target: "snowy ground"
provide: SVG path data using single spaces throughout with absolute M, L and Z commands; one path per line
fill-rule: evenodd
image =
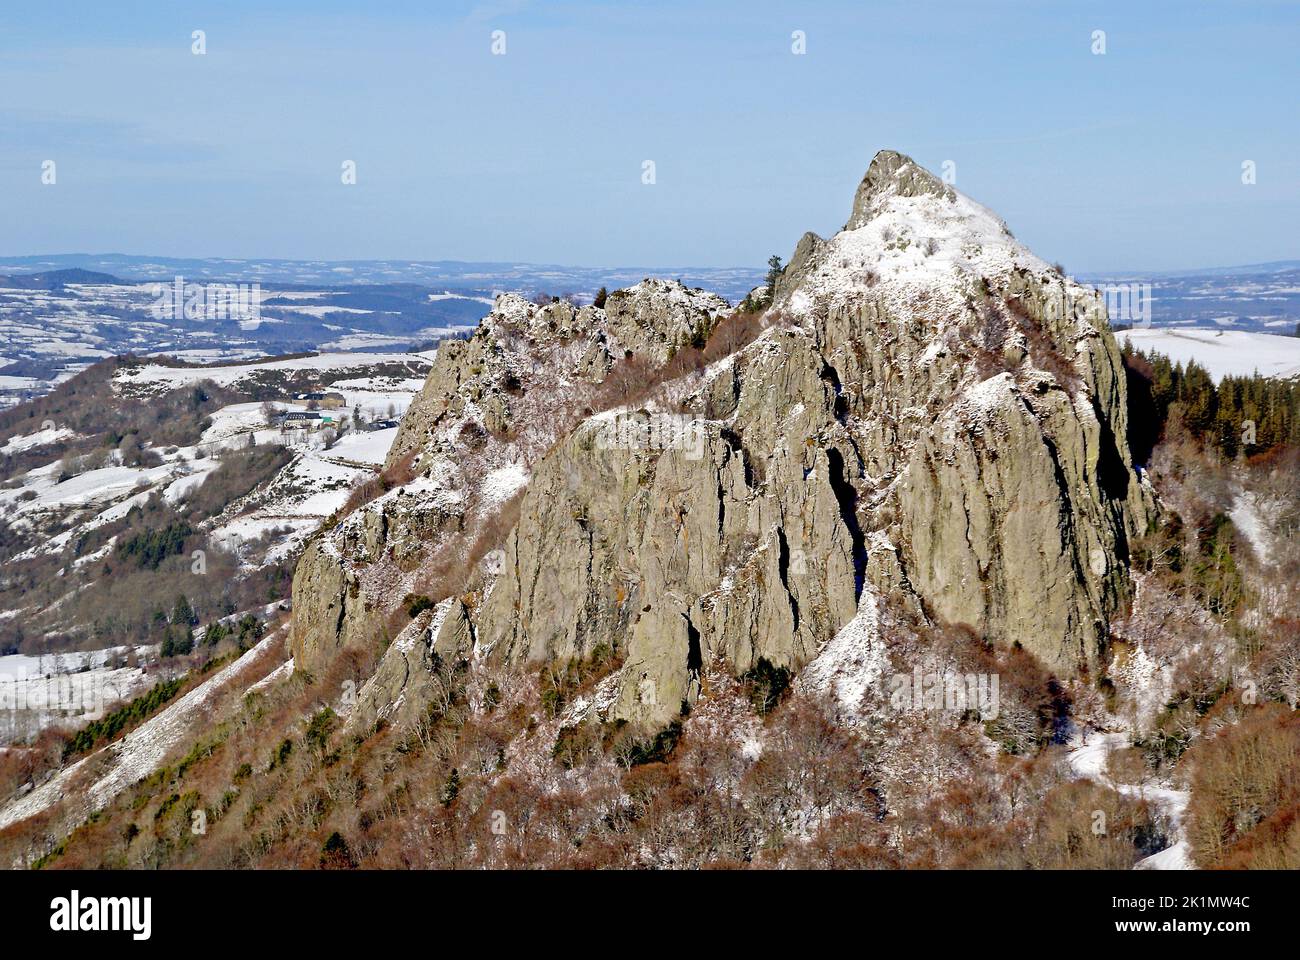
M 368 369 L 383 364 L 404 364 L 414 374 L 427 372 L 435 353 L 365 353 L 329 352 L 310 356 L 243 364 L 234 363 L 211 366 L 181 367 L 153 364 L 123 369 L 115 377 L 115 386 L 135 392 L 151 389 L 160 391 L 182 387 L 203 380 L 211 381 L 221 386 L 236 388 L 262 374 L 280 372 L 316 372 L 331 383 L 338 377 L 354 370 L 364 377 Z
M 0 657 L 0 743 L 12 743 L 27 739 L 48 726 L 76 727 L 101 716 L 115 704 L 129 700 L 150 688 L 160 678 L 143 665 L 156 662 L 157 646 L 120 647 L 96 651 L 60 653 L 41 656 L 12 655 Z
M 1257 372 L 1266 376 L 1284 378 L 1300 376 L 1300 338 L 1232 330 L 1166 327 L 1118 331 L 1115 336 L 1122 342 L 1130 342 L 1136 349 L 1163 354 L 1173 361 L 1185 363 L 1192 359 L 1207 369 L 1216 382 L 1227 376 L 1248 376 Z
M 66 428 L 47 427 L 29 434 L 10 437 L 0 448 L 0 456 L 12 456 L 23 451 L 54 443 L 60 440 L 74 436 L 74 432 Z
M 1193 869 L 1189 845 L 1184 835 L 1184 817 L 1189 798 L 1188 792 L 1162 787 L 1116 783 L 1106 771 L 1107 759 L 1111 751 L 1128 746 L 1129 738 L 1126 733 L 1092 733 L 1083 735 L 1067 758 L 1067 763 L 1074 774 L 1110 787 L 1123 795 L 1144 800 L 1160 809 L 1170 819 L 1173 843 L 1165 849 L 1138 862 L 1133 869 L 1141 870 Z
M 149 774 L 207 718 L 208 711 L 217 694 L 241 681 L 266 656 L 284 641 L 284 633 L 277 629 L 239 658 L 123 737 L 60 771 L 44 783 L 0 809 L 0 829 L 44 811 L 65 798 L 79 805 L 81 817 L 96 809 L 101 809 L 121 791 Z
M 854 723 L 867 690 L 880 679 L 888 665 L 884 644 L 878 634 L 878 616 L 876 596 L 869 590 L 864 590 L 860 598 L 857 613 L 802 671 L 798 683 L 811 693 L 829 695 L 843 712 L 840 719 L 850 725 Z
M 1242 491 L 1238 488 L 1234 493 L 1233 506 L 1227 514 L 1234 525 L 1248 541 L 1258 561 L 1266 566 L 1271 564 L 1273 550 L 1271 529 L 1262 511 L 1268 506 L 1261 504 L 1256 494 Z
M 15 678 L 79 673 L 112 665 L 133 655 L 139 659 L 146 659 L 156 655 L 157 647 L 146 645 L 134 647 L 121 646 L 87 652 L 71 652 L 33 656 L 20 654 L 0 656 L 0 678 Z

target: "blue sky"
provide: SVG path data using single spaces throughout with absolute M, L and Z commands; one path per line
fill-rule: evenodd
M 1036 252 L 1077 272 L 1170 269 L 1300 258 L 1300 7 L 1290 2 L 936 2 L 764 3 L 290 2 L 128 3 L 5 4 L 0 10 L 0 255 L 105 251 L 183 256 L 509 260 L 593 265 L 698 266 L 761 265 L 772 251 L 788 255 L 803 230 L 832 234 L 846 219 L 854 189 L 876 149 L 898 148 L 932 169 L 955 162 L 958 188 L 997 210 Z M 195 29 L 206 31 L 207 55 L 190 52 Z M 339 182 L 345 159 L 357 164 L 357 184 Z M 53 159 L 58 183 L 41 184 L 41 163 Z M 493 30 L 505 30 L 506 55 L 491 54 Z M 1106 31 L 1106 55 L 1091 53 L 1093 30 Z M 1257 183 L 1240 182 L 1245 159 L 1256 162 Z M 804 56 L 790 51 L 795 29 L 807 35 Z M 656 184 L 641 183 L 645 159 L 655 161 Z

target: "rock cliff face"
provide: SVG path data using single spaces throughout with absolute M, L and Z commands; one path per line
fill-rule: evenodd
M 541 306 L 510 294 L 503 295 L 470 339 L 444 343 L 420 394 L 407 412 L 387 459 L 385 475 L 393 478 L 393 487 L 346 517 L 309 545 L 295 572 L 292 647 L 300 666 L 310 669 L 345 646 L 393 638 L 389 615 L 409 593 L 438 592 L 438 569 L 479 560 L 474 542 L 527 481 L 534 463 L 609 392 L 636 388 L 627 376 L 619 387 L 605 383 L 613 367 L 630 355 L 654 364 L 707 329 L 729 305 L 722 298 L 672 282 L 647 280 L 631 288 L 610 294 L 604 309 L 559 301 Z M 495 571 L 495 558 L 490 556 L 484 574 Z
M 654 402 L 611 408 L 619 362 L 631 356 L 659 366 L 679 347 L 708 335 L 726 304 L 701 292 L 651 281 L 611 294 L 604 310 L 555 303 L 541 308 L 504 296 L 472 340 L 443 348 L 423 392 L 404 420 L 389 466 L 415 457 L 419 476 L 348 518 L 308 551 L 295 578 L 295 652 L 306 665 L 361 636 L 419 576 L 431 546 L 480 527 L 501 502 L 500 487 L 522 490 L 518 516 L 455 618 L 440 607 L 436 633 L 455 623 L 458 649 L 513 665 L 586 656 L 602 645 L 625 655 L 616 696 L 602 717 L 659 729 L 701 696 L 702 665 L 718 658 L 739 676 L 765 662 L 798 672 L 864 607 L 887 595 L 933 619 L 966 624 L 999 645 L 1018 643 L 1061 674 L 1094 669 L 1103 653 L 1109 621 L 1129 597 L 1128 541 L 1145 523 L 1152 501 L 1126 450 L 1125 374 L 1097 292 L 1067 280 L 1016 242 L 1000 219 L 898 153 L 881 152 L 866 172 L 845 229 L 829 240 L 806 233 L 774 290 L 762 333 L 728 356 L 667 385 Z M 419 623 L 385 657 L 381 700 L 400 698 L 439 637 Z

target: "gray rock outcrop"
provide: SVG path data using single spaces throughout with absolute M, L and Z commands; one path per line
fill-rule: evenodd
M 597 412 L 529 447 L 528 480 L 481 604 L 465 613 L 475 654 L 518 665 L 589 656 L 599 645 L 622 651 L 625 663 L 610 716 L 652 730 L 668 724 L 701 695 L 702 664 L 719 658 L 738 676 L 766 662 L 798 672 L 854 617 L 864 592 L 896 598 L 935 620 L 966 624 L 998 645 L 1020 644 L 1062 675 L 1098 667 L 1111 620 L 1130 595 L 1127 542 L 1145 525 L 1152 501 L 1128 454 L 1125 373 L 1098 294 L 1064 277 L 1016 242 L 1002 221 L 899 153 L 878 154 L 857 191 L 846 229 L 829 240 L 805 234 L 779 281 L 763 332 L 740 350 L 677 385 L 675 405 Z M 524 383 L 524 393 L 599 384 L 629 352 L 660 365 L 677 347 L 711 328 L 723 306 L 699 291 L 648 282 L 610 295 L 605 311 L 504 299 L 470 342 L 444 348 L 394 447 L 389 464 L 418 455 L 426 486 L 403 502 L 392 495 L 306 554 L 295 581 L 296 647 L 306 659 L 350 641 L 352 611 L 369 596 L 349 580 L 385 551 L 399 567 L 414 502 L 450 502 L 448 491 L 471 487 L 458 432 L 470 421 L 492 436 L 516 434 L 527 415 L 504 383 Z M 436 539 L 464 522 L 464 510 L 444 509 L 415 538 Z M 520 358 L 546 353 L 549 386 Z M 406 648 L 392 656 L 418 673 Z

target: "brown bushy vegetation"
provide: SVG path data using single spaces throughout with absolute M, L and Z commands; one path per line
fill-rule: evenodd
M 62 762 L 68 737 L 66 733 L 53 728 L 46 728 L 29 743 L 12 746 L 0 752 L 0 798 L 6 799 L 16 794 L 23 785 L 42 781 L 45 775 L 57 769 Z
M 418 475 L 413 466 L 419 452 L 413 449 L 395 463 L 384 468 L 375 477 L 366 479 L 353 488 L 344 504 L 329 518 L 324 526 L 328 529 L 368 503 L 376 499 L 391 490 L 411 482 Z
M 231 505 L 271 479 L 293 459 L 294 454 L 282 445 L 252 447 L 223 453 L 218 467 L 206 476 L 203 483 L 187 493 L 178 510 L 191 523 L 218 516 Z
M 1238 723 L 1224 727 L 1217 734 L 1198 743 L 1187 755 L 1192 766 L 1191 799 L 1188 808 L 1188 835 L 1198 867 L 1300 869 L 1300 713 L 1278 704 L 1267 704 L 1248 712 Z
M 1022 336 L 1029 359 L 1035 368 L 1051 374 L 1062 388 L 1074 395 L 1082 386 L 1082 381 L 1071 360 L 1064 355 L 1052 338 L 1044 324 L 1032 316 L 1025 304 L 1019 298 L 1007 297 L 1000 304 L 987 297 L 979 306 L 979 331 L 973 345 L 975 365 L 980 376 L 986 379 L 1003 372 L 1012 372 L 1019 366 L 1003 353 L 1008 336 L 1015 331 Z
M 537 684 L 503 672 L 472 680 L 464 664 L 438 664 L 444 695 L 435 697 L 425 718 L 409 730 L 380 726 L 362 736 L 344 736 L 334 709 L 348 681 L 357 685 L 372 672 L 382 644 L 344 654 L 322 675 L 301 674 L 249 697 L 155 775 L 135 786 L 53 851 L 46 867 L 223 867 L 594 868 L 599 867 L 1124 868 L 1161 846 L 1167 826 L 1142 804 L 1094 784 L 1067 781 L 1057 747 L 991 760 L 978 741 L 990 735 L 971 723 L 951 730 L 848 729 L 802 692 L 789 695 L 763 717 L 754 715 L 740 683 L 715 675 L 710 699 L 658 755 L 625 750 L 617 728 L 557 726 L 567 704 L 591 691 L 618 661 L 604 655 L 541 675 Z M 925 739 L 947 756 L 966 755 L 965 770 L 908 799 L 898 792 L 896 747 L 926 750 Z M 763 749 L 753 752 L 738 733 L 747 724 L 759 724 Z M 27 833 L 11 827 L 0 853 L 8 856 Z M 206 811 L 206 833 L 191 832 L 194 810 Z M 961 630 L 946 635 L 954 650 L 964 642 Z
M 1189 785 L 1191 798 L 1185 819 L 1193 856 L 1199 867 L 1300 867 L 1300 832 L 1292 826 L 1300 810 L 1300 633 L 1295 578 L 1300 569 L 1300 543 L 1294 538 L 1296 505 L 1300 500 L 1299 450 L 1287 443 L 1289 386 L 1246 377 L 1244 385 L 1228 378 L 1217 386 L 1202 368 L 1126 351 L 1131 415 L 1130 438 L 1137 458 L 1141 443 L 1151 448 L 1147 464 L 1162 499 L 1162 514 L 1132 550 L 1132 567 L 1142 578 L 1141 595 L 1131 617 L 1115 626 L 1126 644 L 1139 644 L 1146 656 L 1172 668 L 1164 702 L 1136 742 L 1147 776 Z M 1258 453 L 1242 449 L 1242 416 L 1259 417 Z M 1254 530 L 1249 538 L 1234 523 L 1245 503 Z M 1130 775 L 1145 772 L 1129 758 Z

